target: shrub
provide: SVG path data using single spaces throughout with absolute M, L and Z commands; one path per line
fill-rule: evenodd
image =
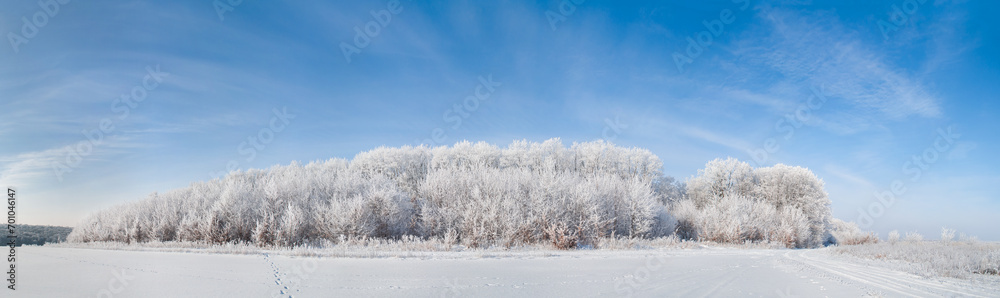
M 954 239 L 956 231 L 954 229 L 950 229 L 942 227 L 941 237 L 941 241 L 946 243 L 950 242 Z
M 872 232 L 863 232 L 854 222 L 847 222 L 837 219 L 831 219 L 831 235 L 834 239 L 835 244 L 842 245 L 855 245 L 873 243 L 878 243 L 878 237 Z
M 900 239 L 900 235 L 898 231 L 897 230 L 893 230 L 889 232 L 888 237 L 888 241 L 893 244 L 898 242 Z

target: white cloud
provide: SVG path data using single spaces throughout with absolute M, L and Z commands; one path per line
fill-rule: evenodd
M 684 136 L 711 143 L 720 145 L 742 152 L 752 147 L 752 145 L 743 139 L 738 138 L 692 126 L 673 124 L 667 124 L 668 128 L 664 131 L 672 131 Z
M 67 157 L 74 147 L 82 143 L 93 144 L 81 137 L 78 143 L 43 150 L 20 153 L 12 156 L 0 157 L 0 183 L 5 183 L 11 185 L 22 185 L 26 184 L 41 185 L 51 184 L 60 180 L 54 167 L 57 163 L 68 166 Z M 72 171 L 66 172 L 62 175 L 67 175 L 79 169 L 86 163 L 106 160 L 110 156 L 123 153 L 123 149 L 142 147 L 143 145 L 138 144 L 123 136 L 111 136 L 106 138 L 101 142 L 91 146 L 91 151 L 86 155 L 73 167 L 69 167 Z
M 37 180 L 45 175 L 52 174 L 52 163 L 59 162 L 64 158 L 69 146 L 65 147 L 53 148 L 40 151 L 30 152 L 18 154 L 14 156 L 0 158 L 0 164 L 2 164 L 2 171 L 0 171 L 0 179 L 6 184 L 17 186 L 32 181 Z
M 832 164 L 828 164 L 823 167 L 823 169 L 825 172 L 839 178 L 852 183 L 858 186 L 865 188 L 873 188 L 876 186 L 874 184 L 863 177 L 862 176 L 852 172 L 848 169 L 838 165 Z
M 780 9 L 774 9 L 761 14 L 767 34 L 759 35 L 760 30 L 752 30 L 734 43 L 733 54 L 740 58 L 741 64 L 730 65 L 735 71 L 742 72 L 744 77 L 766 77 L 775 86 L 799 86 L 803 93 L 810 88 L 822 86 L 829 99 L 828 104 L 843 104 L 853 112 L 843 116 L 862 114 L 868 123 L 857 123 L 857 119 L 843 119 L 834 115 L 826 115 L 825 122 L 844 122 L 850 126 L 872 127 L 885 120 L 900 120 L 911 116 L 926 117 L 937 117 L 941 115 L 940 100 L 929 91 L 917 76 L 913 75 L 907 68 L 891 64 L 887 56 L 877 51 L 875 47 L 864 44 L 858 34 L 839 23 L 837 16 L 828 13 L 802 14 Z M 838 125 L 828 123 L 830 127 L 839 127 L 839 131 L 857 131 Z

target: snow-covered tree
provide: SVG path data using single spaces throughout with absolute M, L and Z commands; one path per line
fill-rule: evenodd
M 653 180 L 652 185 L 655 196 L 663 205 L 668 206 L 676 203 L 687 198 L 687 185 L 683 182 L 679 181 L 672 177 L 668 176 L 660 176 Z
M 757 182 L 754 170 L 748 163 L 732 158 L 718 159 L 711 161 L 706 164 L 705 168 L 698 171 L 698 176 L 691 179 L 687 182 L 687 193 L 690 199 L 699 207 L 703 207 L 711 204 L 725 197 L 734 196 L 751 196 L 756 186 Z
M 764 240 L 781 242 L 791 247 L 815 247 L 823 245 L 829 239 L 831 214 L 830 203 L 822 181 L 806 168 L 781 165 L 755 169 L 747 163 L 732 158 L 711 160 L 696 176 L 688 181 L 685 199 L 673 203 L 678 221 L 678 234 L 687 238 L 729 242 L 754 241 Z
M 731 242 L 752 241 L 779 241 L 795 247 L 818 246 L 829 230 L 829 203 L 821 180 L 804 168 L 784 166 L 756 169 L 734 159 L 712 161 L 686 184 L 662 175 L 662 161 L 646 149 L 620 147 L 604 141 L 576 143 L 566 148 L 558 138 L 539 143 L 520 140 L 502 148 L 483 142 L 458 142 L 455 146 L 379 148 L 357 154 L 352 160 L 339 159 L 233 172 L 221 178 L 193 183 L 185 188 L 150 195 L 146 199 L 101 210 L 84 219 L 68 238 L 76 242 L 103 241 L 139 242 L 152 241 L 190 241 L 212 243 L 247 242 L 262 246 L 292 246 L 324 240 L 337 241 L 348 238 L 398 239 L 404 237 L 436 238 L 472 246 L 512 246 L 535 243 L 550 243 L 558 247 L 589 246 L 606 237 L 661 237 L 676 233 L 684 238 Z
M 829 233 L 830 223 L 832 216 L 828 195 L 824 189 L 824 182 L 809 170 L 801 167 L 795 167 L 779 164 L 772 167 L 759 168 L 754 171 L 757 183 L 753 193 L 756 197 L 774 205 L 779 208 L 789 206 L 799 210 L 805 215 L 809 223 L 809 232 L 808 246 L 820 246 L 825 240 Z

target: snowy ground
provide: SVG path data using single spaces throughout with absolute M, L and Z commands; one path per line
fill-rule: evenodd
M 16 297 L 358 297 L 363 296 L 478 297 L 656 296 L 683 297 L 719 296 L 812 297 L 856 297 L 870 295 L 891 297 L 964 296 L 996 297 L 1000 291 L 997 283 L 975 283 L 952 279 L 929 279 L 902 272 L 868 266 L 828 254 L 826 250 L 773 250 L 705 249 L 656 251 L 555 251 L 549 255 L 533 252 L 498 258 L 446 252 L 430 254 L 428 258 L 320 258 L 294 257 L 266 254 L 240 255 L 164 252 L 120 251 L 46 247 L 21 247 L 19 253 Z M 5 288 L 3 297 L 11 297 Z

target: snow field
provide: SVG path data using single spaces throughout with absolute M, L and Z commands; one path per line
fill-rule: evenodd
M 609 251 L 596 250 L 550 251 L 545 257 L 532 252 L 522 255 L 515 253 L 505 257 L 480 257 L 448 252 L 436 252 L 420 258 L 313 258 L 269 254 L 233 255 L 198 253 L 119 251 L 46 247 L 24 247 L 23 271 L 15 297 L 176 297 L 180 296 L 319 297 L 341 296 L 388 297 L 413 297 L 610 296 L 721 297 L 744 296 L 782 297 L 853 297 L 879 295 L 887 297 L 946 296 L 990 297 L 1000 289 L 997 285 L 950 278 L 928 278 L 880 267 L 874 267 L 831 256 L 828 249 L 813 250 L 709 249 Z

